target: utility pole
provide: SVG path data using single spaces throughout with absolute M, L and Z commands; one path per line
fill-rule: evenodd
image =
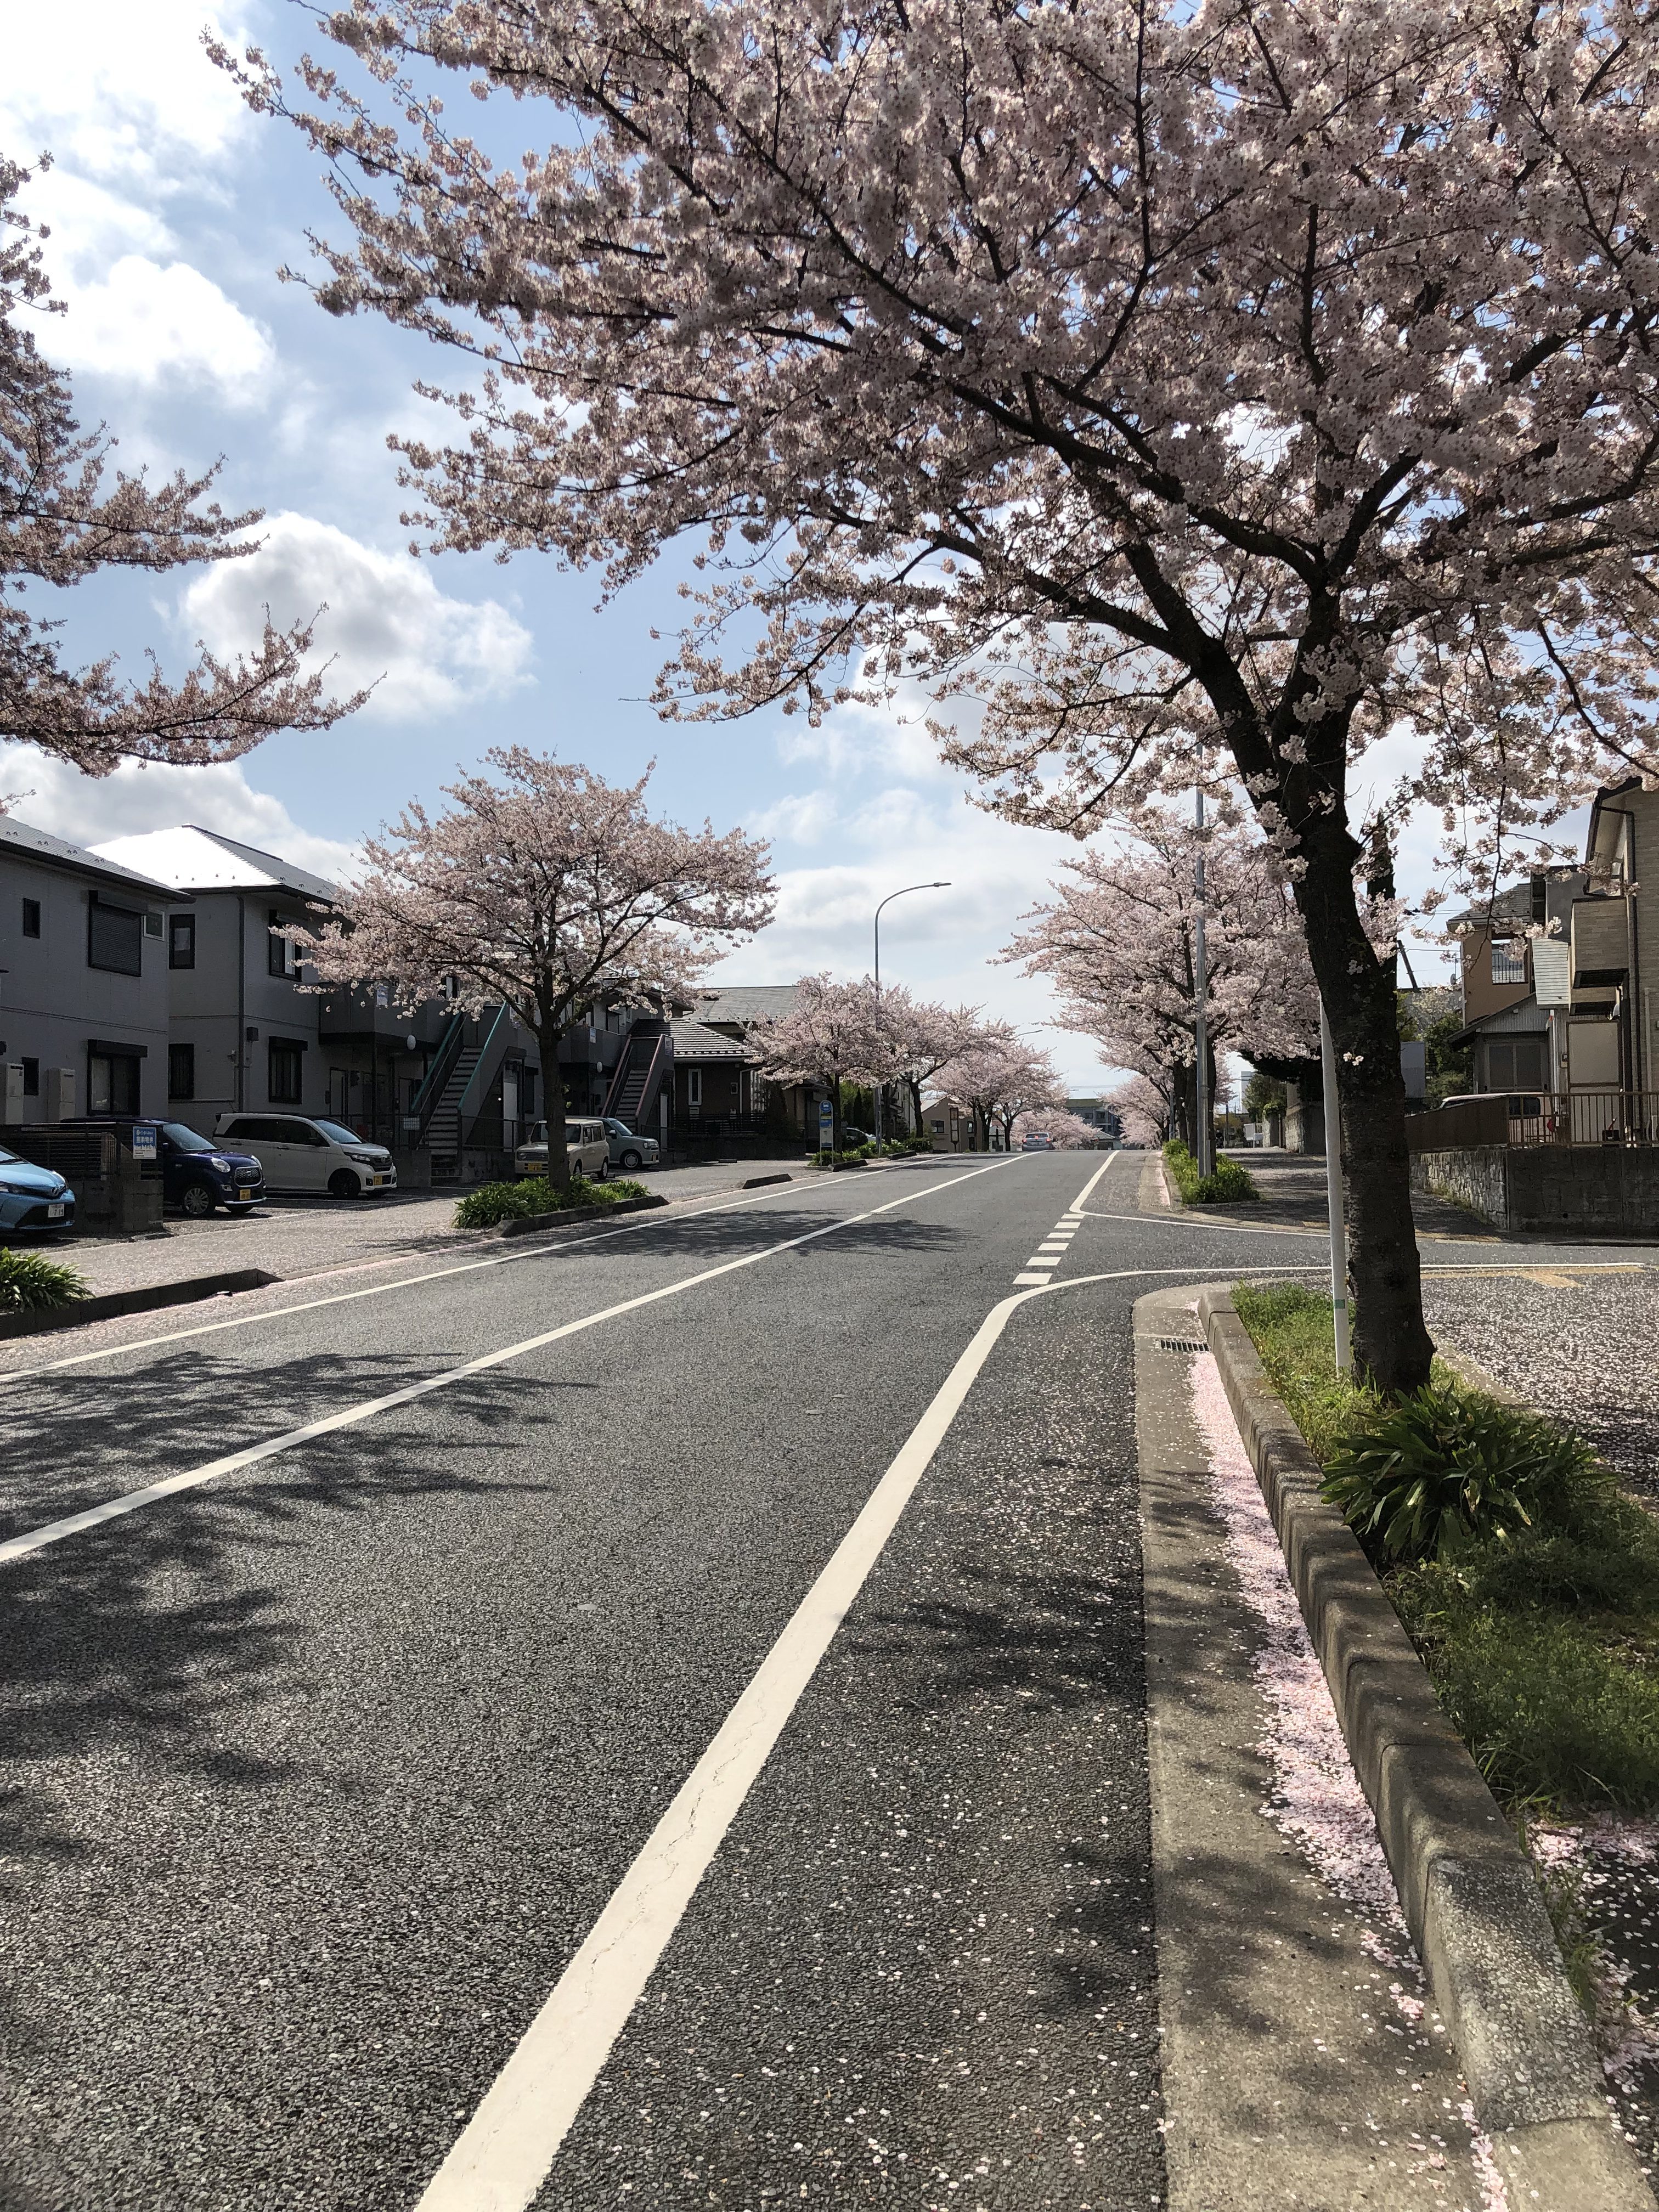
M 1350 1366 L 1349 1318 L 1347 1310 L 1346 1234 L 1340 1152 L 1340 1115 L 1334 1039 L 1322 994 L 1320 1000 L 1320 1029 L 1330 1253 L 1330 1276 L 1333 1303 L 1335 1365 L 1339 1373 L 1346 1373 Z
M 1196 911 L 1194 925 L 1195 1046 L 1197 1164 L 1200 1176 L 1213 1172 L 1212 1140 L 1209 1102 L 1207 1060 L 1207 978 L 1205 929 L 1205 861 L 1201 834 L 1205 827 L 1204 799 L 1201 788 L 1195 793 L 1195 827 L 1200 834 L 1196 862 Z

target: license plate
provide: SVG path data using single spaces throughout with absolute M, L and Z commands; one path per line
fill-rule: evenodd
M 66 1209 L 64 1201 L 48 1203 L 46 1209 L 46 1212 L 48 1219 L 58 1219 L 64 1218 Z

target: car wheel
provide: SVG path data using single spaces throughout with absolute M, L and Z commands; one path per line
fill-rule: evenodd
M 186 1186 L 180 1198 L 181 1210 L 191 1218 L 200 1219 L 210 1217 L 216 1210 L 216 1194 L 210 1186 L 199 1182 L 192 1182 Z
M 642 1165 L 641 1155 L 635 1150 L 627 1150 L 620 1156 L 619 1164 L 623 1170 L 630 1171 L 636 1170 Z
M 361 1194 L 362 1185 L 359 1177 L 349 1170 L 341 1169 L 331 1176 L 328 1187 L 330 1194 L 337 1200 L 349 1200 L 356 1199 Z
M 594 1180 L 602 1182 L 610 1179 L 610 1163 L 608 1158 L 598 1166 Z

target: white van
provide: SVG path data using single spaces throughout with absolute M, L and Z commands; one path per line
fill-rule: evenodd
M 330 1121 L 289 1114 L 230 1112 L 220 1114 L 213 1133 L 259 1160 L 268 1193 L 327 1194 L 342 1200 L 354 1199 L 366 1192 L 390 1192 L 397 1188 L 396 1168 L 386 1148 L 366 1142 L 344 1125 Z
M 569 1175 L 601 1182 L 608 1178 L 611 1146 L 603 1121 L 570 1118 L 566 1122 L 564 1130 Z M 534 1124 L 527 1139 L 515 1149 L 514 1168 L 520 1177 L 548 1175 L 549 1138 L 547 1123 L 540 1121 Z

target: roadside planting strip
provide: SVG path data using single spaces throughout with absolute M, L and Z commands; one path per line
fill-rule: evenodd
M 651 1305 L 1012 1164 L 1017 1154 L 902 1195 L 862 1212 L 840 1218 L 557 1326 L 380 1397 L 360 1403 L 201 1466 L 178 1474 L 0 1543 L 1 1566 L 75 1535 L 322 1437 L 335 1433 L 635 1310 Z M 341 1302 L 331 1298 L 311 1303 L 313 1307 Z M 497 1261 L 470 1263 L 472 1267 L 502 1264 Z M 375 1294 L 360 1290 L 341 1298 Z M 466 1271 L 444 1268 L 436 1276 Z

